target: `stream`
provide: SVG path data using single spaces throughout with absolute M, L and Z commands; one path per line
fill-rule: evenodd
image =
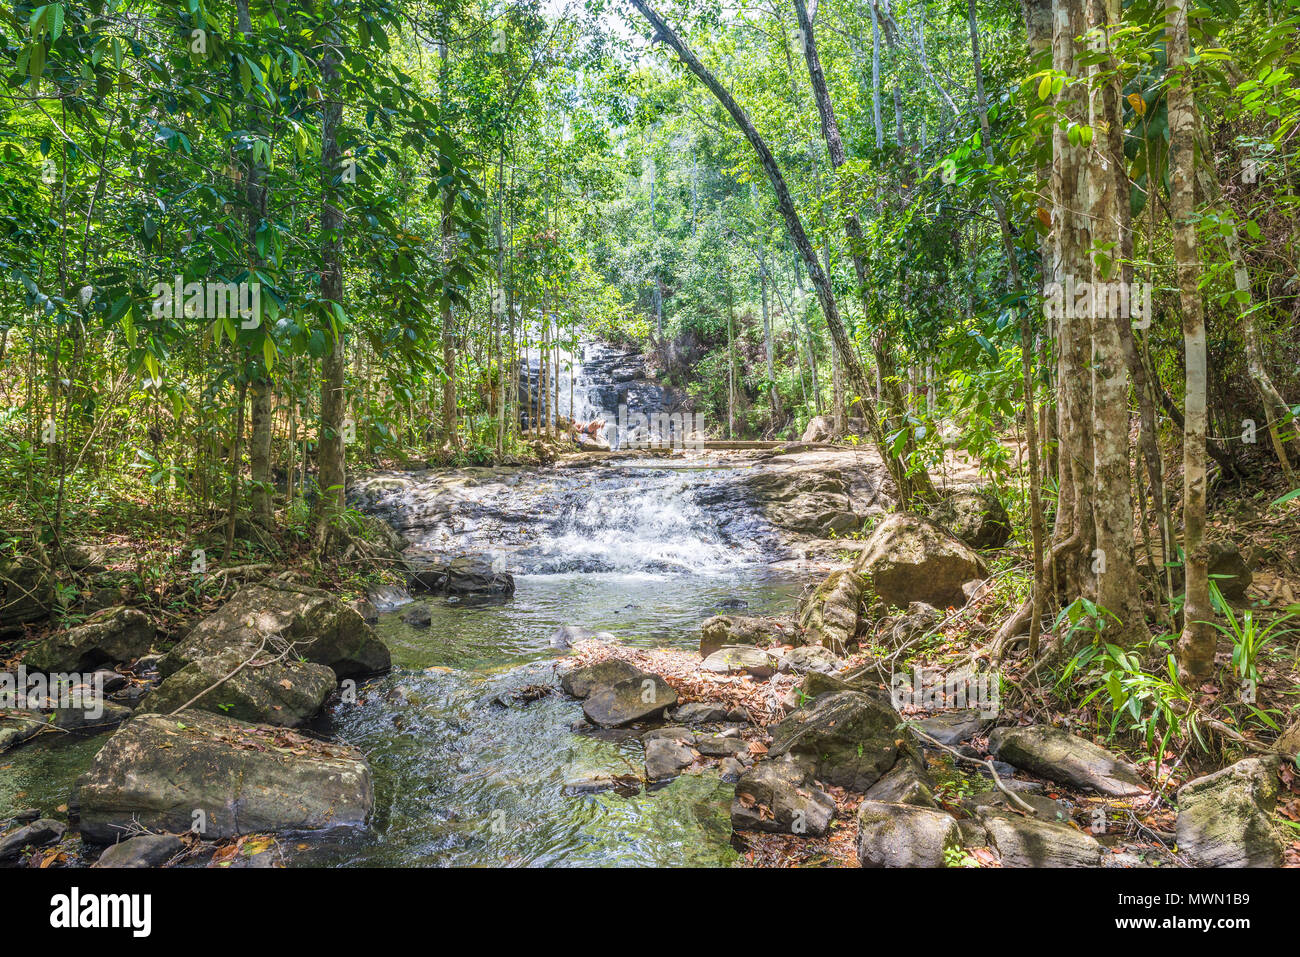
M 808 578 L 786 564 L 782 538 L 738 490 L 747 468 L 711 466 L 702 457 L 680 456 L 565 469 L 492 468 L 380 473 L 365 476 L 348 492 L 351 503 L 386 519 L 411 542 L 413 555 L 477 555 L 516 575 L 516 593 L 508 601 L 480 604 L 423 596 L 433 623 L 418 630 L 403 621 L 404 606 L 384 612 L 376 628 L 392 651 L 393 672 L 361 684 L 355 703 L 336 703 L 312 728 L 362 749 L 373 767 L 375 809 L 370 828 L 282 837 L 283 860 L 289 866 L 729 865 L 737 861 L 728 811 L 735 787 L 722 783 L 716 770 L 680 776 L 665 785 L 590 792 L 578 785 L 595 774 L 644 775 L 640 730 L 600 731 L 584 721 L 580 703 L 559 694 L 552 633 L 564 624 L 611 632 L 621 642 L 640 647 L 697 648 L 701 620 L 728 610 L 757 615 L 787 611 Z M 48 735 L 0 758 L 0 818 L 19 807 L 58 808 L 67 804 L 73 783 L 108 738 Z M 525 704 L 513 692 L 537 685 L 555 689 Z

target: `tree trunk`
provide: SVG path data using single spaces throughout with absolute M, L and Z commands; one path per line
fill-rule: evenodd
M 1166 45 L 1168 65 L 1167 96 L 1170 137 L 1170 206 L 1184 336 L 1186 379 L 1184 444 L 1184 541 L 1186 593 L 1183 630 L 1176 647 L 1179 679 L 1192 690 L 1213 674 L 1216 640 L 1208 589 L 1208 557 L 1204 537 L 1206 514 L 1207 354 L 1203 309 L 1198 287 L 1200 271 L 1195 215 L 1195 152 L 1198 126 L 1188 60 L 1190 45 L 1186 0 L 1166 0 Z
M 320 425 L 318 437 L 318 473 L 319 495 L 315 525 L 315 542 L 318 558 L 330 557 L 342 541 L 342 530 L 339 525 L 345 506 L 345 460 L 344 437 L 345 397 L 345 355 L 342 323 L 331 316 L 325 328 L 327 351 L 322 362 Z M 338 94 L 338 27 L 334 23 L 328 33 L 321 68 L 323 93 L 321 142 L 322 150 L 321 263 L 320 295 L 324 302 L 343 307 L 343 277 L 341 263 L 343 219 L 335 194 L 340 154 L 337 139 L 342 110 Z

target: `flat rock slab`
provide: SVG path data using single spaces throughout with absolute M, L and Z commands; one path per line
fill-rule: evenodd
M 1278 791 L 1276 772 L 1278 758 L 1272 756 L 1264 758 L 1247 758 L 1213 774 L 1191 781 L 1178 791 L 1179 812 L 1176 825 L 1177 848 L 1195 867 L 1278 867 L 1282 864 L 1283 847 L 1269 819 L 1276 806 Z
M 946 854 L 960 849 L 962 843 L 961 832 L 956 819 L 940 810 L 904 804 L 894 804 L 864 799 L 858 810 L 857 856 L 862 867 L 930 868 L 947 866 Z
M 763 680 L 772 676 L 776 670 L 775 658 L 767 652 L 754 646 L 736 645 L 725 646 L 705 659 L 702 665 L 703 670 L 713 673 L 724 674 L 748 674 L 758 679 Z
M 681 771 L 694 763 L 695 755 L 689 744 L 677 738 L 666 736 L 656 736 L 645 741 L 645 757 L 646 779 L 652 782 L 667 780 L 678 775 Z
M 761 647 L 789 642 L 791 638 L 791 631 L 786 623 L 777 618 L 734 615 L 716 615 L 701 623 L 700 655 L 705 658 L 727 645 L 752 645 Z
M 615 727 L 658 716 L 677 703 L 677 694 L 660 676 L 639 674 L 595 691 L 584 701 L 583 710 L 589 720 L 604 728 Z
M 174 716 L 147 714 L 135 716 L 114 733 L 76 784 L 83 838 L 93 843 L 113 844 L 127 829 L 141 827 L 154 832 L 185 833 L 201 822 L 203 839 L 215 840 L 247 833 L 327 829 L 343 825 L 363 825 L 374 804 L 370 769 L 365 757 L 355 748 L 320 742 L 284 729 L 249 723 L 202 711 L 184 711 Z
M 1114 797 L 1133 797 L 1147 793 L 1148 789 L 1132 765 L 1105 749 L 1082 738 L 1057 729 L 1041 726 L 1018 728 L 997 728 L 990 734 L 989 743 L 990 751 L 1003 761 L 1015 767 L 1060 783 L 1094 790 L 1101 794 Z
M 1007 815 L 982 807 L 979 812 L 980 820 L 987 832 L 990 842 L 998 851 L 1004 867 L 1056 867 L 1075 868 L 1100 866 L 1104 850 L 1094 838 L 1065 824 Z
M 921 731 L 933 738 L 941 744 L 951 746 L 968 740 L 979 733 L 983 727 L 992 722 L 981 717 L 978 710 L 964 709 L 937 713 L 929 717 L 911 722 Z

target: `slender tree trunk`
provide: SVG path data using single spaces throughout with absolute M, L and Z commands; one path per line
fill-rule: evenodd
M 322 558 L 330 556 L 342 542 L 343 531 L 339 524 L 345 505 L 345 455 L 344 440 L 346 355 L 343 327 L 332 318 L 325 328 L 327 351 L 322 361 L 320 424 L 318 439 L 318 473 L 319 495 L 315 525 L 316 552 Z M 336 194 L 340 154 L 337 137 L 342 113 L 338 87 L 338 26 L 333 23 L 327 37 L 327 47 L 320 65 L 324 98 L 322 108 L 322 141 L 321 272 L 320 293 L 322 299 L 343 309 L 343 281 L 341 254 L 344 221 Z
M 1166 0 L 1166 44 L 1168 68 L 1167 98 L 1170 136 L 1170 206 L 1184 336 L 1186 379 L 1184 445 L 1184 540 L 1186 592 L 1183 629 L 1176 648 L 1179 676 L 1185 685 L 1193 689 L 1213 674 L 1216 642 L 1208 589 L 1208 558 L 1204 535 L 1206 517 L 1207 355 L 1203 308 L 1198 287 L 1200 271 L 1195 214 L 1195 153 L 1198 125 L 1189 64 L 1190 42 L 1186 0 Z

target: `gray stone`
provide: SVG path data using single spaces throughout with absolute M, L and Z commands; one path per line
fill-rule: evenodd
M 795 760 L 786 758 L 760 761 L 745 772 L 736 786 L 736 794 L 731 807 L 732 825 L 737 830 L 754 830 L 810 836 L 820 836 L 826 833 L 835 812 L 835 803 L 831 797 L 811 783 L 806 766 Z
M 977 550 L 1000 548 L 1006 544 L 1011 534 L 1010 520 L 1005 508 L 995 494 L 981 490 L 962 490 L 954 493 L 934 507 L 929 517 L 957 538 Z
M 219 713 L 243 720 L 286 727 L 302 726 L 318 714 L 337 685 L 335 673 L 325 665 L 288 658 L 276 661 L 276 654 L 266 650 L 251 663 L 241 668 L 246 659 L 244 649 L 222 652 L 212 657 L 193 660 L 161 682 L 141 703 L 146 710 L 166 714 L 184 706 Z
M 51 636 L 35 644 L 23 659 L 28 670 L 48 672 L 90 672 L 103 664 L 112 665 L 132 661 L 149 652 L 156 630 L 146 615 L 139 610 L 123 607 L 117 607 L 97 614 L 83 624 Z
M 732 757 L 747 750 L 747 744 L 743 739 L 733 736 L 729 737 L 721 735 L 702 735 L 696 741 L 696 748 L 704 755 L 712 757 Z
M 689 702 L 678 706 L 672 714 L 673 720 L 685 724 L 693 724 L 716 723 L 728 720 L 728 713 L 727 708 L 706 702 Z
M 668 708 L 677 703 L 677 693 L 657 675 L 641 674 L 598 689 L 584 700 L 583 709 L 589 720 L 602 727 L 615 727 L 661 715 Z
M 830 649 L 817 645 L 808 645 L 792 649 L 780 658 L 777 670 L 782 673 L 791 673 L 802 675 L 812 671 L 831 674 L 839 670 L 844 663 Z
M 1247 758 L 1219 771 L 1187 783 L 1178 792 L 1179 811 L 1176 824 L 1177 850 L 1197 867 L 1281 867 L 1283 847 L 1270 820 L 1276 805 L 1279 790 L 1276 775 L 1278 760 L 1275 755 L 1262 758 Z
M 1065 824 L 1042 820 L 1017 817 L 987 808 L 980 808 L 979 818 L 988 834 L 990 843 L 999 853 L 1003 866 L 1014 867 L 1058 867 L 1075 868 L 1100 866 L 1104 849 L 1094 838 Z
M 666 780 L 676 776 L 683 769 L 690 766 L 694 762 L 695 756 L 688 744 L 680 740 L 665 735 L 648 739 L 645 743 L 645 763 L 647 780 L 652 782 Z
M 125 840 L 111 846 L 104 851 L 94 866 L 100 868 L 144 868 L 161 866 L 181 851 L 184 846 L 182 839 L 174 834 L 147 834 Z
M 928 633 L 943 621 L 944 615 L 939 610 L 924 602 L 912 602 L 904 615 L 897 618 L 885 634 L 885 640 L 891 647 L 900 647 Z
M 330 667 L 339 678 L 367 675 L 388 670 L 392 666 L 389 651 L 355 609 L 322 590 L 270 579 L 262 583 L 244 586 L 218 611 L 199 622 L 183 640 L 159 661 L 160 674 L 165 678 L 196 661 L 202 661 L 230 651 L 241 652 L 246 659 L 266 640 L 266 649 L 276 649 L 284 643 L 293 645 L 290 656 Z
M 919 517 L 903 513 L 892 513 L 877 526 L 857 560 L 855 570 L 865 575 L 876 593 L 888 604 L 901 607 L 920 601 L 942 608 L 963 606 L 966 600 L 961 586 L 970 579 L 987 577 L 987 567 L 975 551 L 937 525 Z
M 894 767 L 867 790 L 865 795 L 869 800 L 893 804 L 905 804 L 923 807 L 939 807 L 931 789 L 932 784 L 928 775 L 917 761 L 899 760 Z
M 901 754 L 911 755 L 912 749 L 898 729 L 901 719 L 895 710 L 876 698 L 857 692 L 840 692 L 819 697 L 808 707 L 795 712 L 775 726 L 769 754 L 773 757 L 789 754 L 804 758 L 814 770 L 818 779 L 830 784 L 865 791 L 893 767 Z
M 951 816 L 939 810 L 905 804 L 893 804 L 864 799 L 858 810 L 857 856 L 862 867 L 878 867 L 932 868 L 946 866 L 946 853 L 960 849 L 962 841 L 958 822 Z
M 0 862 L 10 861 L 18 858 L 26 847 L 38 848 L 57 843 L 64 835 L 67 826 L 53 819 L 43 818 L 23 826 L 0 837 Z
M 802 605 L 799 614 L 799 626 L 804 629 L 806 642 L 811 645 L 819 645 L 838 655 L 844 655 L 849 644 L 855 641 L 860 621 L 863 592 L 861 577 L 854 571 L 842 570 L 834 572 L 823 581 Z
M 373 804 L 370 767 L 356 748 L 316 741 L 281 728 L 251 724 L 203 711 L 186 711 L 174 716 L 147 714 L 135 716 L 115 732 L 75 784 L 82 836 L 92 843 L 112 843 L 127 829 L 141 827 L 151 831 L 182 833 L 192 829 L 195 810 L 204 812 L 204 839 L 215 840 L 247 833 L 324 829 L 365 823 Z
M 700 655 L 706 658 L 726 645 L 753 645 L 761 647 L 789 642 L 793 637 L 787 624 L 779 619 L 770 617 L 756 617 L 733 615 L 716 615 L 701 623 Z
M 979 733 L 990 721 L 981 717 L 978 710 L 964 709 L 939 712 L 929 717 L 909 722 L 914 726 L 943 745 L 952 746 L 968 740 Z
M 631 678 L 642 677 L 646 674 L 625 660 L 614 658 L 610 658 L 598 662 L 571 670 L 561 677 L 561 689 L 570 696 L 581 699 L 587 697 L 599 689 L 608 687 Z
M 1043 776 L 1059 783 L 1093 789 L 1104 796 L 1131 797 L 1147 793 L 1148 789 L 1133 766 L 1105 749 L 1076 735 L 1045 726 L 997 728 L 989 736 L 989 748 L 999 759 L 1025 771 Z
M 775 657 L 762 649 L 752 646 L 726 646 L 710 655 L 702 664 L 703 670 L 721 674 L 732 674 L 745 673 L 761 680 L 771 677 L 775 672 Z

